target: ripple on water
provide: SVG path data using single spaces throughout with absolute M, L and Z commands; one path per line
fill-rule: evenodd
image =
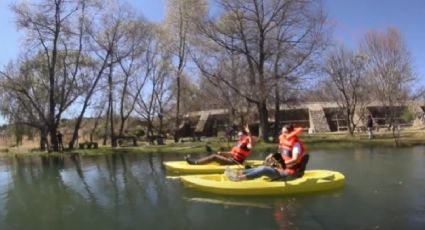
M 0 218 L 2 218 L 7 213 L 7 209 L 5 207 L 6 202 L 7 204 L 9 194 L 10 186 L 11 186 L 10 171 L 2 166 L 0 166 L 0 211 Z

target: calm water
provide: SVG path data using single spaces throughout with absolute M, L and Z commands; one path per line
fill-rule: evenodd
M 168 160 L 182 159 L 182 155 L 143 155 L 131 154 L 96 157 L 32 158 L 22 158 L 6 157 L 0 158 L 0 229 L 181 229 L 361 229 L 425 229 L 425 147 L 398 149 L 352 149 L 333 151 L 317 151 L 311 153 L 309 169 L 327 169 L 338 170 L 346 175 L 346 186 L 340 190 L 317 193 L 271 197 L 234 197 L 213 195 L 184 188 L 178 180 L 168 179 L 161 162 Z M 251 158 L 261 159 L 263 155 L 256 155 Z

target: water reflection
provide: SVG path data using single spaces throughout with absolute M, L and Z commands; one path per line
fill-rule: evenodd
M 356 149 L 314 152 L 308 168 L 337 170 L 343 172 L 347 177 L 347 184 L 343 189 L 311 194 L 267 197 L 238 197 L 214 195 L 184 188 L 179 180 L 167 179 L 162 162 L 166 160 L 180 160 L 182 155 L 172 154 L 115 154 L 98 157 L 81 157 L 77 155 L 65 155 L 57 157 L 0 157 L 0 229 L 76 229 L 80 228 L 123 229 L 255 229 L 366 229 L 374 228 L 387 229 L 397 228 L 420 229 L 424 226 L 425 200 L 421 197 L 425 192 L 423 177 L 425 173 L 425 147 L 416 147 L 403 149 Z M 341 216 L 351 221 L 346 222 Z
M 83 160 L 78 156 L 42 157 L 15 157 L 6 171 L 1 173 L 2 177 L 1 191 L 2 196 L 0 202 L 2 206 L 2 218 L 1 227 L 25 228 L 31 226 L 31 230 L 37 225 L 39 230 L 50 225 L 56 226 L 64 218 L 70 218 L 66 221 L 69 226 L 74 226 L 73 218 L 82 219 L 98 219 L 105 228 L 112 228 L 107 223 L 114 225 L 126 225 L 127 218 L 139 219 L 134 215 L 149 214 L 159 206 L 164 206 L 164 202 L 167 202 L 165 179 L 162 174 L 159 162 L 150 155 L 147 160 L 139 160 L 137 155 L 112 154 L 107 156 L 94 158 L 88 157 Z M 3 185 L 9 181 L 2 178 L 11 176 L 11 186 Z M 37 215 L 33 215 L 35 206 Z M 25 217 L 26 221 L 21 221 L 21 217 Z M 83 215 L 86 211 L 91 215 Z M 113 221 L 106 221 L 109 217 Z M 95 215 L 91 212 L 95 210 Z

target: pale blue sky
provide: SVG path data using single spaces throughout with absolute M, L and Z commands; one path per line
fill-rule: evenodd
M 425 77 L 425 0 L 323 0 L 325 4 L 325 9 L 331 22 L 335 24 L 335 28 L 334 37 L 337 42 L 343 43 L 349 46 L 356 46 L 367 30 L 374 29 L 384 29 L 390 26 L 399 28 L 412 55 L 414 62 L 414 68 L 421 77 Z M 19 45 L 21 38 L 16 31 L 14 23 L 14 16 L 9 10 L 8 5 L 19 0 L 0 0 L 0 32 L 1 36 L 0 51 L 0 67 L 4 66 L 12 59 L 16 58 L 20 50 Z M 130 0 L 129 2 L 147 18 L 154 21 L 159 21 L 163 18 L 165 7 L 165 0 Z
M 334 38 L 337 42 L 345 44 L 354 48 L 366 32 L 371 29 L 377 29 L 382 30 L 391 26 L 396 27 L 400 30 L 409 50 L 412 55 L 414 68 L 421 79 L 425 77 L 425 0 L 323 0 L 325 4 L 325 9 L 329 19 L 335 26 Z M 21 38 L 15 29 L 14 20 L 14 16 L 8 7 L 11 3 L 20 0 L 0 0 L 0 33 L 1 37 L 0 48 L 0 69 L 11 60 L 16 58 L 20 50 L 20 42 Z M 130 0 L 129 2 L 148 19 L 154 21 L 161 21 L 163 17 L 165 8 L 165 0 Z
M 411 53 L 414 62 L 413 67 L 422 80 L 425 76 L 425 0 L 324 0 L 328 17 L 335 25 L 334 39 L 338 42 L 351 46 L 357 46 L 359 42 L 367 31 L 372 29 L 377 30 L 383 30 L 391 26 L 399 29 L 408 48 Z

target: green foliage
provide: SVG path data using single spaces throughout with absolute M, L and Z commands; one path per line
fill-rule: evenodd
M 406 108 L 405 108 L 402 113 L 401 115 L 401 119 L 406 122 L 410 122 L 414 120 L 415 117 L 413 113 Z
M 139 129 L 136 131 L 136 135 L 137 137 L 141 137 L 145 136 L 146 133 L 145 132 L 143 129 Z
M 15 138 L 16 144 L 16 146 L 22 145 L 22 141 L 24 136 L 29 136 L 33 134 L 31 134 L 31 130 L 28 126 L 19 124 L 15 124 L 11 126 L 11 131 L 13 134 Z

